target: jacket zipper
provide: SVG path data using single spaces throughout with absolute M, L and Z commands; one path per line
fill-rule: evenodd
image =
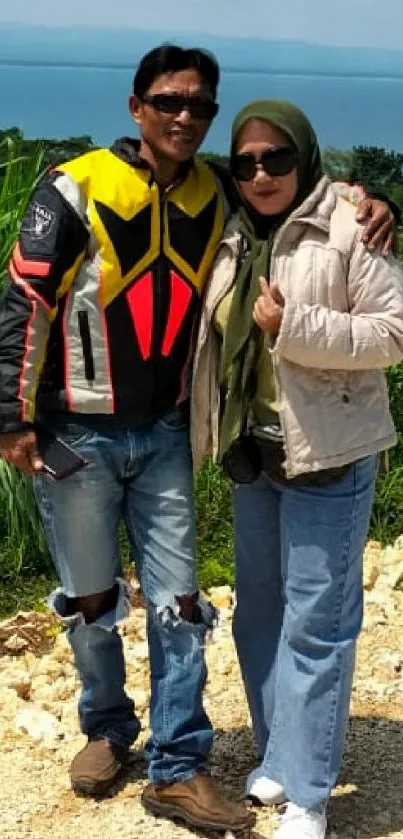
M 162 313 L 161 300 L 163 280 L 163 266 L 164 258 L 163 247 L 164 225 L 164 193 L 161 193 L 161 189 L 157 184 L 156 186 L 158 193 L 159 230 L 159 253 L 157 265 L 157 269 L 155 273 L 154 300 L 155 308 L 153 321 L 155 325 L 158 325 L 158 333 L 156 329 L 154 336 L 154 346 L 153 348 L 155 360 L 157 365 L 157 343 L 161 343 L 161 315 Z
M 153 316 L 154 332 L 152 340 L 153 374 L 153 390 L 151 400 L 152 410 L 154 410 L 157 396 L 156 391 L 158 380 L 159 357 L 158 350 L 161 344 L 162 332 L 162 301 L 161 303 L 163 284 L 163 262 L 164 264 L 163 251 L 164 215 L 164 198 L 159 185 L 155 182 L 155 187 L 157 191 L 158 199 L 159 229 L 159 252 L 156 267 L 154 274 L 153 303 L 154 309 Z
M 271 353 L 272 367 L 278 405 L 280 422 L 283 436 L 283 447 L 285 456 L 285 460 L 283 466 L 287 477 L 289 477 L 290 453 L 287 424 L 284 418 L 284 413 L 281 406 L 282 398 L 282 393 L 281 378 L 279 374 L 278 361 L 274 353 Z M 269 282 L 274 278 L 274 257 L 285 231 L 292 223 L 289 218 L 284 226 L 278 231 L 274 238 L 270 260 L 269 273 Z
M 93 382 L 95 379 L 95 368 L 91 336 L 89 324 L 88 312 L 84 310 L 80 310 L 78 313 L 78 320 L 79 330 L 82 344 L 84 363 L 85 375 L 87 382 Z
M 312 221 L 312 218 L 298 217 L 297 210 L 295 215 L 291 215 L 277 233 L 274 238 L 270 261 L 270 280 L 275 279 L 274 274 L 274 260 L 281 241 L 288 228 L 295 224 L 309 224 L 325 232 L 329 231 L 329 225 L 322 223 L 318 220 Z M 277 399 L 279 407 L 279 413 L 283 435 L 283 445 L 286 459 L 284 466 L 288 478 L 293 476 L 290 472 L 290 466 L 292 466 L 290 459 L 290 449 L 287 425 L 284 419 L 284 413 L 281 407 L 282 393 L 281 378 L 279 372 L 279 368 L 278 361 L 273 352 L 272 355 L 273 374 L 277 393 Z
M 159 185 L 155 183 L 158 196 L 159 230 L 159 254 L 154 277 L 154 314 L 153 321 L 155 326 L 159 326 L 154 332 L 152 348 L 153 346 L 154 365 L 153 363 L 155 381 L 157 380 L 158 372 L 158 368 L 160 363 L 158 351 L 161 345 L 163 334 L 162 314 L 163 314 L 162 302 L 164 286 L 164 280 L 167 280 L 165 268 L 164 245 L 164 215 L 167 195 L 175 188 L 176 183 L 163 189 Z

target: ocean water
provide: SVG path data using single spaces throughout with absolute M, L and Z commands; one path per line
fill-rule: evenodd
M 403 152 L 403 78 L 391 78 L 318 75 L 285 75 L 229 71 L 223 73 L 219 94 L 220 110 L 202 149 L 224 154 L 228 148 L 229 128 L 232 119 L 241 106 L 253 98 L 280 98 L 289 99 L 304 109 L 311 119 L 317 131 L 322 147 L 331 146 L 345 149 L 355 145 L 375 145 Z M 122 68 L 114 69 L 87 67 L 61 67 L 0 65 L 0 130 L 18 125 L 28 138 L 39 137 L 65 138 L 76 135 L 90 134 L 97 145 L 109 144 L 118 136 L 136 133 L 127 108 L 127 101 L 131 86 L 132 71 Z

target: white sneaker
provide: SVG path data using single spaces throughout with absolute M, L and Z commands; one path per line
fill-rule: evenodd
M 325 812 L 318 812 L 299 807 L 289 802 L 285 813 L 281 818 L 281 822 L 280 826 L 273 836 L 273 839 L 324 839 L 326 833 L 327 821 Z
M 263 776 L 249 782 L 246 787 L 246 796 L 258 800 L 262 805 L 269 806 L 283 803 L 287 800 L 283 786 L 277 782 L 267 777 Z

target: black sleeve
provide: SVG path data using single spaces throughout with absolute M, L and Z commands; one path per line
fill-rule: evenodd
M 59 176 L 57 172 L 46 176 L 35 190 L 22 223 L 19 239 L 16 244 L 9 264 L 9 281 L 6 285 L 0 308 L 0 431 L 14 431 L 34 421 L 36 392 L 44 362 L 51 323 L 57 313 L 58 295 L 65 276 L 85 249 L 88 237 L 87 229 L 83 221 L 55 186 L 55 182 Z

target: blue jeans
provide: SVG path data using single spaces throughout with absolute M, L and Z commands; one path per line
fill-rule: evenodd
M 204 768 L 212 743 L 212 728 L 202 705 L 202 694 L 206 679 L 204 644 L 207 630 L 214 622 L 214 608 L 200 597 L 198 601 L 197 618 L 182 619 L 177 598 L 197 593 L 195 553 L 195 522 L 192 469 L 187 423 L 179 409 L 175 409 L 151 426 L 141 431 L 96 431 L 72 424 L 53 425 L 54 430 L 90 461 L 87 468 L 58 483 L 53 483 L 43 476 L 35 478 L 35 491 L 53 559 L 62 584 L 51 598 L 54 609 L 68 625 L 68 634 L 83 688 L 79 704 L 81 730 L 90 738 L 105 737 L 120 745 L 131 745 L 141 729 L 132 702 L 125 693 L 125 668 L 121 638 L 115 624 L 128 613 L 125 585 L 121 579 L 117 534 L 120 521 L 125 522 L 138 575 L 148 608 L 147 622 L 151 676 L 151 739 L 147 746 L 150 779 L 154 782 L 185 780 Z M 119 591 L 116 607 L 92 623 L 86 623 L 82 614 L 69 615 L 69 598 L 86 596 L 110 590 L 118 583 Z
M 237 604 L 234 619 L 234 636 L 262 764 L 250 776 L 249 780 L 265 776 L 282 784 L 289 800 L 302 807 L 318 810 L 324 807 L 339 773 L 347 725 L 357 637 L 361 627 L 363 610 L 362 559 L 368 528 L 378 461 L 376 457 L 368 457 L 352 465 L 342 480 L 323 487 L 300 488 L 278 485 L 262 474 L 253 484 L 235 486 L 234 494 Z

